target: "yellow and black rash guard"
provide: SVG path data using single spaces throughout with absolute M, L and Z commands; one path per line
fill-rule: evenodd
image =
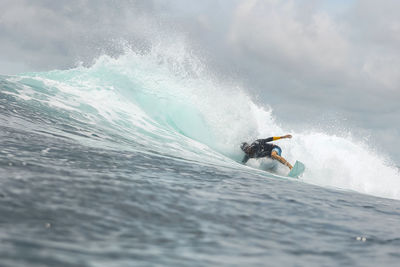
M 258 139 L 251 144 L 250 147 L 250 153 L 246 153 L 242 161 L 243 165 L 245 163 L 251 158 L 270 157 L 271 155 L 272 149 L 277 146 L 276 145 L 267 143 L 269 142 L 281 139 L 281 137 L 268 137 L 270 138 L 262 139 Z

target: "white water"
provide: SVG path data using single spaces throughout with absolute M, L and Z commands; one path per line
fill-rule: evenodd
M 203 68 L 199 60 L 182 48 L 164 51 L 155 47 L 152 52 L 142 55 L 129 51 L 117 59 L 103 56 L 90 68 L 79 67 L 68 71 L 54 71 L 46 73 L 28 74 L 23 77 L 33 77 L 58 93 L 42 101 L 55 108 L 78 112 L 85 115 L 86 122 L 95 125 L 107 123 L 108 127 L 125 134 L 130 138 L 140 138 L 139 142 L 148 146 L 154 146 L 168 154 L 206 161 L 225 162 L 236 165 L 243 155 L 238 146 L 243 141 L 250 142 L 255 139 L 281 135 L 289 133 L 294 137 L 290 140 L 281 140 L 276 143 L 283 148 L 283 156 L 293 163 L 296 159 L 304 162 L 307 168 L 302 178 L 304 182 L 324 186 L 356 191 L 377 196 L 400 199 L 400 174 L 387 157 L 383 157 L 366 144 L 352 139 L 350 134 L 346 136 L 329 135 L 319 131 L 305 131 L 293 132 L 290 125 L 280 126 L 275 121 L 272 108 L 256 106 L 247 93 L 233 82 L 225 83 L 211 77 Z M 271 162 L 270 160 L 249 161 L 250 166 L 263 168 Z M 21 97 L 33 97 L 33 93 L 26 91 Z M 278 174 L 284 174 L 288 170 L 278 167 Z

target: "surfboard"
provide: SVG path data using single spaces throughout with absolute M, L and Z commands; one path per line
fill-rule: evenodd
M 305 166 L 302 162 L 298 161 L 296 161 L 295 164 L 292 169 L 288 174 L 288 177 L 298 178 L 304 171 L 305 170 Z

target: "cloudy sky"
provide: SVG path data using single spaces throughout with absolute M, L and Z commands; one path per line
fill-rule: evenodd
M 375 1 L 369 0 L 205 0 L 164 0 L 0 0 L 0 74 L 15 74 L 21 72 L 71 68 L 79 62 L 89 64 L 100 54 L 119 55 L 122 51 L 118 44 L 122 40 L 134 49 L 142 49 L 151 44 L 154 32 L 176 32 L 185 37 L 190 47 L 199 54 L 213 72 L 238 80 L 261 104 L 271 106 L 278 121 L 299 127 L 321 127 L 328 131 L 334 128 L 351 128 L 354 133 L 362 138 L 369 136 L 373 146 L 384 153 L 389 153 L 396 162 L 400 163 L 400 15 L 400 0 Z

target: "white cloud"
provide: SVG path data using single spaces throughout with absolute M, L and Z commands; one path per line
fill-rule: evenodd
M 241 53 L 245 53 L 249 50 L 253 53 L 263 57 L 268 65 L 268 61 L 275 63 L 284 64 L 285 68 L 295 72 L 308 72 L 311 67 L 311 71 L 315 76 L 315 71 L 319 72 L 324 71 L 334 71 L 341 70 L 348 65 L 347 61 L 349 53 L 349 44 L 342 36 L 339 31 L 338 27 L 327 14 L 321 12 L 313 13 L 310 18 L 303 20 L 300 11 L 293 1 L 271 1 L 267 2 L 254 0 L 255 1 L 245 1 L 237 7 L 235 18 L 232 24 L 229 35 L 229 39 L 233 45 L 237 46 Z

